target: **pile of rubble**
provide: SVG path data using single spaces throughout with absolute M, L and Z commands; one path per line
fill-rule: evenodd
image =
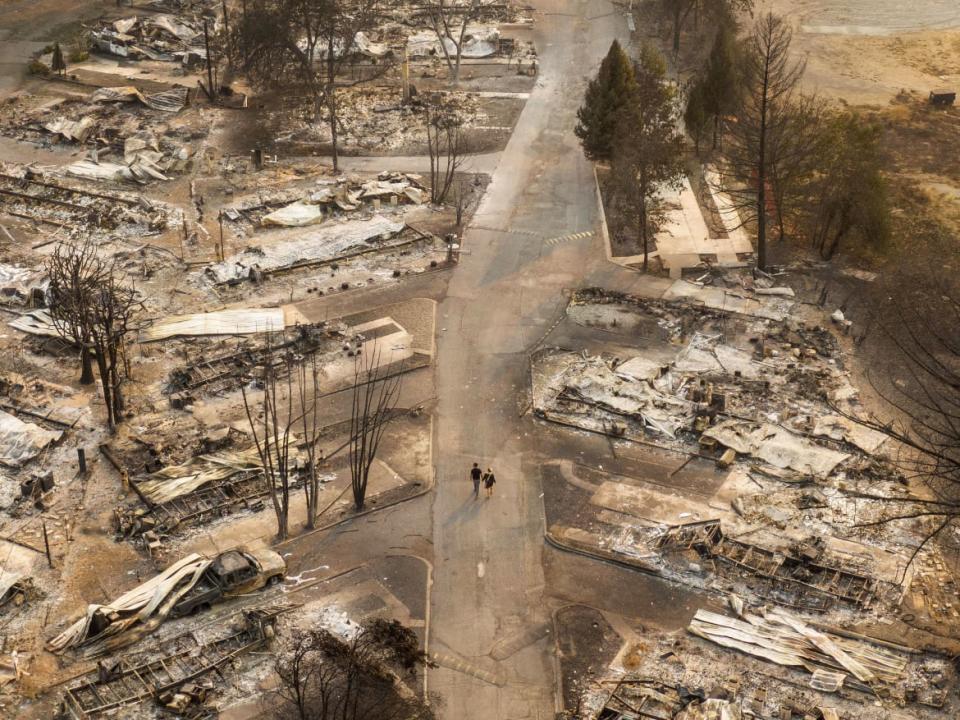
M 592 491 L 588 503 L 598 509 L 586 526 L 552 525 L 549 538 L 728 599 L 732 615 L 699 609 L 682 638 L 662 634 L 652 647 L 614 661 L 608 686 L 584 688 L 582 717 L 622 720 L 633 717 L 734 719 L 744 717 L 837 720 L 841 718 L 932 718 L 957 705 L 955 668 L 949 659 L 950 642 L 925 633 L 920 643 L 896 644 L 897 628 L 909 633 L 955 625 L 956 606 L 936 585 L 951 585 L 941 548 L 919 544 L 931 528 L 918 498 L 887 455 L 887 435 L 858 422 L 864 415 L 837 337 L 794 303 L 791 291 L 760 275 L 760 282 L 727 277 L 712 285 L 677 280 L 661 300 L 652 301 L 600 290 L 575 292 L 567 311 L 570 322 L 605 330 L 601 353 L 547 347 L 531 356 L 534 409 L 542 419 L 609 436 L 614 443 L 637 442 L 686 457 L 668 477 L 695 463 L 705 489 L 686 492 L 652 479 L 607 477 L 597 484 L 573 477 L 572 484 Z M 893 507 L 910 518 L 898 524 L 883 523 Z M 720 670 L 731 665 L 730 653 L 738 653 L 735 672 Z
M 646 352 L 628 358 L 595 356 L 547 350 L 536 360 L 543 372 L 535 371 L 535 406 L 540 416 L 625 438 L 652 438 L 682 447 L 695 440 L 708 449 L 720 445 L 778 468 L 824 477 L 850 455 L 842 450 L 852 444 L 865 452 L 876 452 L 884 436 L 858 426 L 829 407 L 839 402 L 846 411 L 855 397 L 834 338 L 825 330 L 792 320 L 776 323 L 764 318 L 738 317 L 728 313 L 677 302 L 648 301 L 620 296 L 599 299 L 589 290 L 574 296 L 569 313 L 574 317 L 581 305 L 600 305 L 615 322 L 625 322 L 622 315 L 635 315 L 659 328 L 665 346 L 655 354 Z
M 843 720 L 914 720 L 943 717 L 943 711 L 953 712 L 959 704 L 954 689 L 958 671 L 947 654 L 933 651 L 920 652 L 909 646 L 806 620 L 797 614 L 777 608 L 747 609 L 739 596 L 729 596 L 730 612 L 697 611 L 684 633 L 650 633 L 643 636 L 644 651 L 627 641 L 612 663 L 612 673 L 599 683 L 581 688 L 584 717 L 601 720 L 629 720 L 638 716 L 668 720 L 763 718 Z M 729 652 L 737 653 L 737 663 L 731 663 Z
M 131 86 L 100 88 L 85 98 L 65 98 L 54 104 L 35 101 L 30 95 L 20 95 L 0 108 L 0 127 L 5 136 L 45 145 L 64 143 L 90 148 L 90 157 L 69 164 L 60 170 L 64 174 L 94 181 L 143 182 L 165 179 L 190 170 L 193 153 L 192 141 L 206 135 L 207 129 L 197 130 L 176 119 L 176 114 L 190 103 L 190 94 L 186 88 L 174 88 L 151 94 L 142 92 Z
M 132 60 L 153 60 L 179 63 L 186 67 L 194 66 L 206 60 L 204 32 L 213 37 L 222 31 L 222 14 L 215 12 L 215 3 L 207 2 L 182 8 L 176 15 L 161 13 L 133 16 L 110 21 L 104 20 L 90 33 L 93 48 L 102 53 Z
M 207 266 L 201 276 L 214 285 L 232 285 L 248 280 L 259 281 L 275 273 L 324 264 L 359 256 L 371 252 L 380 252 L 430 240 L 431 238 L 401 223 L 376 214 L 369 218 L 325 224 L 317 229 L 275 239 L 269 244 L 253 246 L 220 262 Z
M 317 180 L 315 189 L 294 188 L 258 192 L 254 195 L 236 198 L 233 205 L 223 210 L 223 216 L 231 222 L 248 225 L 252 229 L 264 227 L 297 227 L 315 224 L 336 218 L 342 213 L 350 213 L 362 209 L 372 209 L 375 213 L 401 203 L 419 205 L 427 199 L 427 192 L 421 175 L 384 171 L 374 179 L 363 181 L 355 177 L 324 178 Z
M 779 321 L 679 302 L 650 301 L 588 290 L 574 295 L 567 313 L 575 322 L 644 333 L 648 341 L 634 356 L 596 355 L 546 348 L 532 358 L 534 408 L 540 418 L 622 439 L 654 444 L 691 457 L 713 461 L 728 477 L 709 502 L 687 501 L 687 513 L 650 512 L 657 502 L 644 488 L 606 482 L 591 499 L 594 504 L 643 519 L 602 532 L 602 544 L 613 552 L 635 559 L 647 568 L 704 587 L 726 587 L 784 605 L 822 613 L 834 608 L 887 612 L 903 599 L 895 584 L 906 570 L 910 545 L 901 532 L 922 531 L 922 519 L 900 528 L 877 523 L 887 510 L 882 504 L 857 502 L 863 494 L 888 497 L 906 512 L 916 504 L 896 471 L 882 459 L 885 435 L 857 423 L 860 408 L 836 339 L 827 330 L 793 319 Z
M 143 196 L 118 190 L 107 193 L 93 191 L 63 180 L 48 170 L 31 166 L 0 163 L 0 204 L 6 214 L 32 220 L 61 229 L 75 229 L 109 231 L 120 236 L 140 238 L 144 235 L 182 224 L 182 211 L 175 211 L 162 203 L 149 200 Z M 85 160 L 67 167 L 67 173 L 74 167 L 89 167 L 98 172 L 110 164 L 99 165 Z M 133 172 L 130 167 L 117 165 L 122 173 Z M 54 238 L 66 239 L 70 236 L 65 233 Z
M 156 647 L 100 662 L 96 669 L 73 680 L 62 696 L 61 713 L 72 720 L 90 720 L 107 717 L 141 718 L 149 715 L 151 705 L 164 710 L 163 716 L 170 712 L 189 717 L 205 717 L 214 710 L 213 695 L 223 689 L 223 670 L 229 666 L 233 671 L 246 670 L 262 660 L 265 654 L 254 652 L 270 646 L 275 636 L 278 616 L 296 609 L 297 605 L 278 603 L 241 612 L 218 624 L 213 633 L 188 632 L 159 643 Z
M 384 154 L 388 151 L 419 146 L 426 147 L 426 133 L 423 107 L 418 96 L 408 103 L 404 103 L 399 88 L 360 85 L 341 89 L 338 93 L 339 119 L 338 141 L 342 151 L 366 154 Z M 268 122 L 276 129 L 271 140 L 277 147 L 293 154 L 306 154 L 313 146 L 332 142 L 329 123 L 316 121 L 312 103 L 302 103 L 298 113 L 292 113 L 296 108 L 282 106 L 271 112 Z M 444 95 L 445 100 L 455 107 L 466 131 L 472 126 L 488 124 L 480 109 L 478 96 L 468 93 L 456 92 Z

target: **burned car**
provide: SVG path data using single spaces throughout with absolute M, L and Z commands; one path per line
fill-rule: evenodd
M 197 554 L 192 554 L 171 565 L 159 574 L 106 605 L 89 605 L 85 615 L 45 645 L 49 651 L 59 653 L 71 648 L 91 646 L 89 652 L 110 651 L 133 643 L 154 631 L 169 616 L 179 617 L 200 612 L 225 599 L 256 591 L 283 578 L 286 568 L 284 560 L 273 550 L 238 548 L 218 554 L 213 559 Z
M 203 611 L 222 599 L 249 593 L 283 580 L 286 569 L 286 563 L 276 552 L 264 549 L 254 550 L 243 550 L 239 549 L 225 552 L 216 557 L 200 578 L 172 609 L 172 617 L 178 617 Z

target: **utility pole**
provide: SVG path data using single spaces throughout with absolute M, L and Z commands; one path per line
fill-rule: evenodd
M 208 19 L 204 16 L 203 23 L 203 31 L 205 47 L 207 68 L 208 82 L 207 92 L 209 99 L 213 102 L 215 97 L 213 83 L 212 62 L 209 42 L 208 23 Z
M 408 47 L 404 46 L 402 66 L 401 68 L 402 88 L 402 100 L 405 105 L 410 102 L 410 81 L 409 62 L 407 48 Z
M 229 17 L 227 7 L 226 0 L 222 0 L 222 12 L 224 24 L 224 34 L 227 39 L 227 49 L 229 58 L 232 64 L 234 57 L 234 53 L 231 40 L 230 40 Z
M 240 33 L 241 37 L 243 58 L 244 62 L 248 59 L 248 55 L 246 41 L 246 31 Z M 247 8 L 247 0 L 242 0 L 242 27 L 246 30 Z

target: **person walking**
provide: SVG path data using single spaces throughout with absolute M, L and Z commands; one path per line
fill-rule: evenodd
M 486 473 L 482 476 L 487 498 L 493 497 L 493 489 L 496 482 L 495 476 L 491 468 L 487 468 Z
M 473 483 L 474 493 L 475 498 L 479 496 L 479 492 L 482 476 L 482 472 L 477 463 L 475 462 L 469 473 Z

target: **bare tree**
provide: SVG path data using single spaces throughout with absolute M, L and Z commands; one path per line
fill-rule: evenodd
M 61 243 L 46 264 L 50 279 L 51 319 L 59 334 L 80 347 L 82 368 L 81 382 L 93 382 L 92 360 L 96 361 L 110 430 L 115 429 L 124 408 L 122 385 L 129 372 L 125 346 L 135 311 L 141 304 L 137 291 L 120 280 L 115 263 L 101 259 L 93 242 L 88 238 L 78 243 Z
M 50 280 L 49 288 L 51 321 L 59 334 L 80 349 L 81 369 L 80 384 L 94 383 L 90 330 L 90 297 L 91 289 L 98 286 L 106 273 L 105 265 L 98 256 L 95 244 L 89 238 L 79 243 L 59 243 L 46 263 L 46 272 Z
M 375 342 L 370 353 L 360 353 L 356 356 L 351 413 L 349 455 L 352 487 L 356 511 L 363 510 L 370 470 L 374 462 L 387 425 L 391 419 L 398 400 L 402 379 L 402 367 L 391 374 L 387 373 L 390 363 L 384 363 L 379 343 Z
M 304 486 L 306 509 L 306 527 L 312 530 L 315 526 L 318 511 L 320 484 L 319 470 L 324 461 L 323 454 L 317 447 L 321 430 L 318 404 L 320 397 L 320 380 L 323 373 L 319 367 L 316 352 L 312 352 L 297 363 L 297 381 L 300 409 L 300 426 L 302 430 L 301 440 L 305 449 L 307 464 Z
M 717 24 L 731 22 L 736 12 L 751 12 L 755 1 L 751 0 L 661 0 L 663 10 L 670 20 L 672 25 L 672 48 L 674 53 L 678 53 L 680 49 L 681 31 L 691 17 L 698 22 L 702 19 L 708 19 Z
M 797 229 L 798 220 L 809 206 L 811 191 L 829 163 L 824 152 L 830 115 L 827 103 L 815 95 L 799 94 L 782 108 L 780 122 L 774 131 L 770 132 L 767 145 L 768 189 L 770 200 L 767 204 L 780 240 L 784 240 L 792 229 Z
M 293 397 L 292 378 L 296 363 L 289 349 L 268 347 L 259 382 L 263 390 L 262 397 L 256 404 L 249 398 L 246 386 L 241 386 L 245 412 L 264 472 L 277 522 L 277 536 L 279 540 L 287 539 L 289 531 L 290 492 L 294 471 L 291 460 L 295 459 L 295 440 L 292 430 L 297 419 L 293 413 Z
M 468 24 L 478 19 L 483 8 L 479 0 L 467 0 L 467 4 L 459 4 L 451 0 L 428 0 L 427 11 L 434 31 L 437 37 L 447 64 L 452 82 L 458 83 L 464 43 L 467 37 Z
M 950 529 L 960 527 L 960 290 L 946 258 L 954 255 L 955 238 L 935 221 L 923 220 L 911 222 L 911 247 L 930 256 L 896 268 L 869 300 L 871 325 L 880 331 L 870 333 L 868 354 L 872 359 L 868 374 L 871 386 L 886 404 L 887 419 L 863 418 L 840 406 L 833 409 L 861 425 L 888 435 L 893 461 L 913 490 L 907 496 L 884 492 L 879 483 L 873 492 L 858 495 L 878 502 L 884 509 L 880 519 L 869 522 L 870 526 L 898 522 L 919 522 L 923 538 L 911 554 L 911 560 L 929 544 Z M 925 249 L 924 243 L 936 243 Z
M 357 40 L 359 34 L 372 28 L 378 17 L 380 0 L 255 0 L 236 25 L 235 45 L 243 48 L 242 70 L 259 86 L 272 89 L 293 79 L 301 83 L 312 98 L 315 122 L 320 122 L 325 112 L 331 135 L 333 167 L 338 169 L 338 134 L 342 123 L 339 116 L 338 86 L 355 85 L 383 74 L 390 66 L 382 57 L 378 72 L 347 82 L 341 77 L 348 66 L 355 63 L 358 55 Z
M 726 190 L 734 196 L 737 209 L 746 213 L 748 219 L 755 219 L 757 228 L 757 265 L 762 271 L 767 265 L 767 219 L 770 187 L 774 154 L 771 150 L 771 138 L 782 137 L 788 123 L 793 95 L 804 71 L 805 63 L 792 61 L 789 54 L 792 32 L 788 24 L 778 16 L 768 13 L 758 21 L 748 39 L 742 63 L 744 72 L 742 98 L 735 122 L 730 125 L 724 161 L 721 165 L 721 178 Z
M 455 106 L 442 101 L 436 102 L 428 102 L 425 106 L 425 125 L 430 163 L 431 202 L 439 204 L 445 201 L 454 181 L 456 174 L 466 162 L 467 142 L 462 128 L 463 121 Z
M 319 704 L 326 702 L 322 695 L 318 697 L 318 688 L 327 685 L 318 676 L 333 669 L 319 657 L 319 644 L 315 636 L 317 631 L 295 631 L 287 646 L 286 651 L 276 657 L 273 667 L 279 681 L 276 693 L 283 711 L 281 717 L 292 716 L 301 720 L 309 720 L 314 717 L 312 710 Z
M 433 720 L 432 710 L 402 682 L 402 676 L 412 673 L 427 663 L 416 634 L 396 621 L 375 619 L 362 626 L 350 638 L 341 638 L 323 629 L 297 632 L 293 637 L 288 650 L 276 658 L 275 667 L 279 682 L 276 694 L 279 700 L 278 717 L 292 717 L 298 720 Z
M 108 418 L 108 425 L 112 431 L 119 421 L 125 405 L 122 387 L 124 381 L 129 375 L 129 364 L 126 352 L 126 337 L 130 331 L 134 312 L 141 304 L 137 291 L 119 280 L 115 266 L 111 265 L 97 287 L 91 289 L 90 308 L 90 338 L 99 372 Z

